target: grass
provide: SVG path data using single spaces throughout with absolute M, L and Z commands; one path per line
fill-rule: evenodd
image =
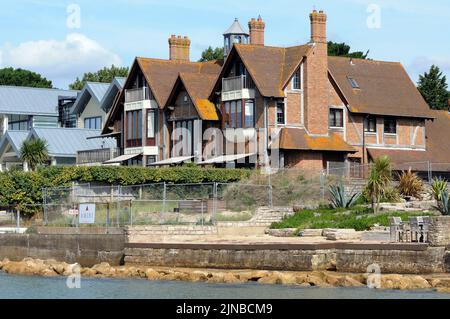
M 369 208 L 359 206 L 349 209 L 332 209 L 324 208 L 313 210 L 301 210 L 294 215 L 286 218 L 281 222 L 272 224 L 271 229 L 296 228 L 301 230 L 304 229 L 319 229 L 326 228 L 349 229 L 354 229 L 357 231 L 362 231 L 369 230 L 373 225 L 378 224 L 382 226 L 389 226 L 389 217 L 401 217 L 405 222 L 409 217 L 418 216 L 428 216 L 433 214 L 431 213 L 415 212 L 391 212 L 383 214 L 374 215 Z
M 253 217 L 252 213 L 248 212 L 241 212 L 243 213 L 239 213 L 231 215 L 227 215 L 220 213 L 219 212 L 216 216 L 216 220 L 220 222 L 222 221 L 227 222 L 232 222 L 249 221 Z

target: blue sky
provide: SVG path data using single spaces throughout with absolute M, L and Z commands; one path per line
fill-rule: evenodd
M 268 1 L 246 0 L 173 0 L 169 1 L 151 0 L 74 0 L 70 1 L 52 0 L 32 0 L 10 1 L 3 0 L 0 12 L 0 67 L 10 66 L 26 68 L 39 72 L 53 81 L 55 86 L 64 88 L 77 77 L 88 71 L 93 71 L 110 64 L 130 66 L 135 56 L 168 58 L 168 37 L 172 34 L 188 35 L 192 41 L 191 58 L 197 61 L 202 50 L 210 45 L 221 47 L 223 43 L 222 34 L 237 17 L 245 28 L 249 19 L 261 15 L 266 23 L 266 44 L 276 46 L 289 46 L 308 42 L 310 29 L 308 15 L 313 8 L 326 10 L 328 17 L 328 35 L 330 40 L 349 43 L 354 50 L 370 50 L 370 57 L 377 60 L 401 61 L 414 81 L 435 62 L 450 77 L 450 2 L 442 0 L 413 1 L 399 0 L 341 0 L 337 1 L 323 0 L 284 0 Z M 368 27 L 368 23 L 377 11 L 370 11 L 371 7 L 379 11 L 379 28 Z M 72 4 L 80 8 L 79 29 L 76 22 Z

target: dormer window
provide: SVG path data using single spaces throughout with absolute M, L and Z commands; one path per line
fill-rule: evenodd
M 357 81 L 352 77 L 348 77 L 349 82 L 353 89 L 360 89 L 360 87 Z
M 301 73 L 299 68 L 294 74 L 292 80 L 292 89 L 295 90 L 301 90 Z

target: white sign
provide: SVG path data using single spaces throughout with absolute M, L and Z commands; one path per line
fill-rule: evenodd
M 96 205 L 94 204 L 80 204 L 79 209 L 79 224 L 93 224 L 95 223 L 95 219 Z

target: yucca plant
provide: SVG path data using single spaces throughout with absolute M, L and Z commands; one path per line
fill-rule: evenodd
M 346 194 L 345 187 L 342 182 L 336 185 L 332 185 L 329 187 L 329 191 L 331 196 L 331 204 L 333 208 L 349 208 L 355 205 L 361 195 L 360 193 L 351 192 L 350 194 Z
M 370 199 L 372 207 L 374 213 L 378 213 L 381 199 L 383 196 L 391 186 L 392 178 L 392 173 L 391 164 L 390 160 L 388 156 L 381 156 L 375 160 L 371 168 L 368 180 L 365 191 Z
M 448 184 L 446 180 L 444 179 L 434 177 L 432 185 L 432 190 L 433 196 L 436 201 L 440 201 L 441 199 L 441 193 L 446 190 L 448 189 Z
M 401 173 L 399 177 L 399 182 L 398 189 L 401 195 L 406 196 L 418 198 L 420 199 L 422 193 L 424 189 L 424 186 L 422 181 L 416 173 L 413 173 L 410 168 L 409 170 Z
M 440 200 L 438 200 L 438 204 L 435 208 L 441 212 L 441 214 L 446 216 L 450 215 L 450 208 L 449 197 L 449 193 L 447 189 L 446 189 L 440 192 Z
M 30 170 L 34 171 L 38 165 L 40 165 L 48 161 L 49 156 L 48 153 L 48 146 L 46 141 L 41 139 L 29 139 L 31 140 L 24 141 L 21 147 L 20 152 L 22 161 L 28 163 Z

